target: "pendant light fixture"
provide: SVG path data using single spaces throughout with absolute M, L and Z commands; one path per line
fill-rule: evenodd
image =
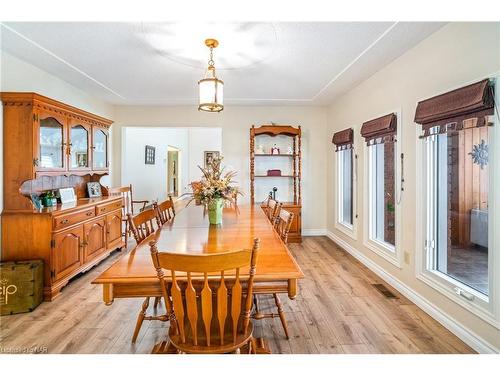
M 217 78 L 216 75 L 213 57 L 213 49 L 217 47 L 219 43 L 216 39 L 206 39 L 205 44 L 210 50 L 210 58 L 208 62 L 208 67 L 204 78 L 198 82 L 199 88 L 199 105 L 198 110 L 210 112 L 219 112 L 224 109 L 223 102 L 223 81 Z

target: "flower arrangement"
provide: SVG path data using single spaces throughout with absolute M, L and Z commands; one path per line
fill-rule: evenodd
M 223 156 L 213 158 L 206 168 L 199 167 L 203 174 L 201 181 L 195 181 L 190 184 L 193 192 L 193 198 L 198 201 L 204 204 L 209 204 L 216 200 L 230 201 L 234 203 L 237 195 L 242 195 L 238 187 L 234 185 L 233 178 L 238 174 L 234 171 L 225 172 L 225 168 L 222 165 Z

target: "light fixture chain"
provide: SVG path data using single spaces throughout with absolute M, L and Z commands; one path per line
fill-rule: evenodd
M 213 53 L 213 47 L 210 47 L 210 58 L 208 62 L 209 66 L 213 67 L 214 66 Z

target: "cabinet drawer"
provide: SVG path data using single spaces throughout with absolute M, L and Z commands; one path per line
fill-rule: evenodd
M 122 204 L 121 200 L 117 200 L 110 203 L 102 204 L 96 206 L 95 210 L 97 215 L 108 213 L 113 211 L 117 209 L 121 209 L 122 208 Z
M 58 216 L 54 218 L 54 228 L 55 230 L 67 227 L 78 223 L 86 220 L 95 216 L 95 212 L 93 207 L 88 209 L 80 211 L 74 212 L 64 215 Z

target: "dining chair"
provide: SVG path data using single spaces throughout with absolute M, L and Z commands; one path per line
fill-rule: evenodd
M 249 318 L 252 306 L 253 282 L 256 271 L 256 265 L 260 239 L 255 239 L 251 250 L 241 250 L 215 254 L 197 255 L 159 252 L 155 240 L 150 242 L 151 257 L 160 283 L 170 320 L 168 339 L 155 345 L 151 353 L 187 353 L 198 354 L 239 353 L 245 348 L 250 353 L 256 353 L 256 340 L 253 336 L 253 325 Z M 168 282 L 165 275 L 172 276 Z M 243 277 L 248 271 L 248 277 Z
M 175 214 L 175 209 L 173 200 L 171 196 L 169 196 L 169 199 L 160 203 L 156 202 L 153 202 L 153 209 L 154 209 L 161 224 L 162 225 L 174 218 L 176 213 Z
M 141 212 L 133 217 L 130 213 L 127 216 L 128 224 L 131 231 L 137 244 L 138 245 L 142 243 L 162 225 L 155 210 L 151 208 Z M 153 315 L 149 316 L 145 314 L 149 305 L 151 297 L 146 297 L 143 303 L 137 319 L 136 325 L 131 342 L 135 343 L 144 320 L 155 320 L 168 321 L 168 315 Z M 156 309 L 160 301 L 160 297 L 155 297 L 154 308 Z
M 288 241 L 288 236 L 294 216 L 294 214 L 282 208 L 281 208 L 276 221 L 275 228 L 280 237 L 286 245 Z
M 153 202 L 153 208 L 155 211 L 158 219 L 161 225 L 165 224 L 174 218 L 176 213 L 174 203 L 172 198 L 169 194 L 169 199 L 160 203 L 156 202 Z M 156 309 L 162 298 L 156 297 L 154 303 L 153 307 Z
M 266 210 L 266 213 L 268 218 L 274 227 L 276 220 L 279 214 L 282 204 L 275 200 L 271 198 L 268 198 Z
M 259 302 L 256 295 L 254 295 L 254 300 L 255 310 L 251 318 L 258 320 L 268 318 L 273 318 L 279 317 L 284 331 L 287 339 L 289 339 L 289 334 L 286 319 L 285 313 L 283 309 L 281 301 L 277 293 L 273 293 L 274 302 L 277 308 L 277 313 L 262 313 L 259 309 Z M 276 220 L 275 229 L 277 233 L 286 245 L 288 239 L 288 235 L 294 216 L 294 214 L 282 208 L 280 208 L 279 214 Z
M 143 205 L 139 207 L 139 212 L 143 211 L 149 201 L 147 200 L 133 200 L 133 194 L 132 183 L 128 186 L 118 187 L 108 189 L 108 195 L 122 195 L 122 222 L 124 227 L 124 231 L 121 236 L 124 236 L 125 244 L 127 247 L 127 241 L 131 234 L 131 230 L 128 224 L 127 214 L 134 215 L 134 205 Z

